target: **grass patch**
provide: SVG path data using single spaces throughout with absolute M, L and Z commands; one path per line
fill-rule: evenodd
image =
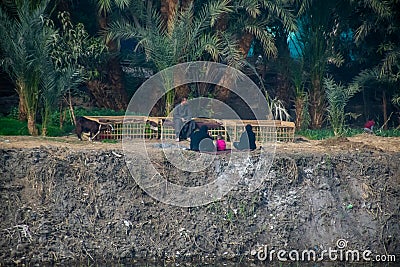
M 8 136 L 12 136 L 12 135 L 16 136 L 21 135 L 29 135 L 29 132 L 27 126 L 27 122 L 8 117 L 1 117 L 0 120 L 0 135 Z M 55 126 L 49 126 L 47 129 L 47 136 L 51 137 L 64 136 L 66 135 L 73 130 L 74 126 L 66 126 L 65 128 L 61 129 L 59 127 Z M 39 135 L 43 134 L 41 133 L 42 129 L 40 123 L 35 126 L 37 127 L 39 131 Z
M 379 130 L 374 133 L 378 136 L 387 137 L 400 137 L 400 129 L 391 129 L 387 130 Z
M 61 129 L 58 127 L 52 126 L 48 126 L 47 131 L 47 135 L 45 136 L 53 137 L 57 137 L 66 135 L 68 133 L 64 130 L 66 129 Z M 41 125 L 38 125 L 39 131 L 39 135 L 43 134 L 42 133 L 42 130 Z
M 334 133 L 333 130 L 329 129 L 320 129 L 316 130 L 306 129 L 307 130 L 302 130 L 296 133 L 298 135 L 306 137 L 307 139 L 314 140 L 320 140 L 334 137 Z
M 3 117 L 1 118 L 0 119 L 0 126 L 1 124 L 0 131 L 0 135 L 29 135 L 29 133 L 26 122 L 21 121 L 11 118 Z
M 109 143 L 114 144 L 118 143 L 118 140 L 112 139 L 104 139 L 100 141 L 103 143 Z
M 306 137 L 307 139 L 314 140 L 321 140 L 330 138 L 334 137 L 334 133 L 333 130 L 329 129 L 320 129 L 316 130 L 307 129 L 295 133 L 297 134 L 297 135 Z M 395 129 L 392 129 L 388 130 L 377 130 L 374 135 L 385 137 L 400 137 L 400 130 Z M 356 135 L 364 133 L 363 129 L 355 128 L 346 128 L 345 131 L 344 136 L 347 137 L 351 137 Z

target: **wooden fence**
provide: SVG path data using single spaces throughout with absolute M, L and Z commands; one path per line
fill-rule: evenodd
M 245 125 L 249 124 L 253 126 L 253 130 L 256 135 L 256 142 L 261 143 L 275 140 L 283 142 L 291 142 L 294 140 L 295 126 L 293 122 L 266 120 L 219 120 L 199 118 L 194 119 L 197 125 L 205 124 L 209 126 L 209 133 L 214 139 L 218 135 L 222 135 L 226 141 L 238 141 L 242 133 L 245 129 Z M 111 124 L 115 130 L 109 133 L 102 131 L 99 135 L 99 139 L 112 139 L 121 140 L 123 136 L 135 139 L 156 139 L 160 138 L 173 140 L 175 137 L 173 125 L 171 118 L 161 117 L 131 116 L 84 116 L 88 119 L 96 121 L 100 123 Z M 150 120 L 154 126 L 158 126 L 158 130 L 151 129 Z

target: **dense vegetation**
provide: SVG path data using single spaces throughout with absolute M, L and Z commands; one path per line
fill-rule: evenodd
M 124 113 L 129 98 L 149 75 L 179 63 L 200 60 L 220 62 L 242 70 L 255 81 L 273 106 L 286 118 L 289 113 L 299 131 L 312 133 L 311 129 L 331 128 L 334 135 L 345 135 L 350 132 L 345 126 L 352 121 L 360 124 L 372 117 L 381 129 L 394 128 L 399 126 L 400 91 L 400 2 L 396 0 L 303 0 L 94 0 L 2 0 L 0 11 L 0 65 L 13 83 L 19 98 L 17 114 L 12 115 L 25 123 L 16 126 L 22 134 L 56 135 L 54 125 L 64 133 L 76 116 L 76 98 L 86 94 L 97 107 Z M 186 85 L 169 92 L 154 110 L 154 114 L 160 115 L 168 113 L 179 97 L 184 95 L 213 97 L 228 103 L 235 103 L 236 99 L 227 89 L 216 86 L 198 86 Z M 8 119 L 2 119 L 2 125 L 15 124 Z

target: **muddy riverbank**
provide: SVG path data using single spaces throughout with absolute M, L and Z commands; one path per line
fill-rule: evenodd
M 369 250 L 374 255 L 394 255 L 400 261 L 400 152 L 383 150 L 365 145 L 350 145 L 350 141 L 342 140 L 346 145 L 340 149 L 312 151 L 290 151 L 278 149 L 271 169 L 260 188 L 253 192 L 240 185 L 221 200 L 200 207 L 182 208 L 163 204 L 146 194 L 136 183 L 127 169 L 122 151 L 117 147 L 104 145 L 100 148 L 92 149 L 49 144 L 26 148 L 19 146 L 1 146 L 0 151 L 0 265 L 86 262 L 106 262 L 110 263 L 148 260 L 178 263 L 220 262 L 226 260 L 232 262 L 245 261 L 255 265 L 261 264 L 260 251 L 283 250 L 314 250 L 317 256 L 329 248 L 336 249 L 342 245 L 338 240 L 346 240 L 344 249 L 364 251 Z M 186 172 L 174 171 L 174 180 L 189 184 L 192 177 Z M 160 160 L 159 166 L 167 166 L 168 162 Z M 273 254 L 273 260 L 277 263 L 277 255 Z M 336 144 L 325 143 L 328 147 Z M 258 152 L 252 152 L 255 158 Z

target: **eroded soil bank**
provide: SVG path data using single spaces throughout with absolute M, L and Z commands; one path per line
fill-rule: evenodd
M 262 186 L 252 193 L 240 185 L 220 201 L 196 208 L 182 208 L 163 204 L 149 196 L 138 186 L 126 167 L 122 151 L 117 149 L 83 149 L 42 146 L 34 148 L 0 148 L 0 265 L 86 262 L 105 262 L 112 263 L 136 260 L 149 260 L 173 262 L 198 262 L 245 261 L 249 265 L 266 264 L 259 260 L 257 252 L 267 245 L 269 250 L 314 250 L 317 254 L 328 248 L 337 249 L 337 240 L 342 239 L 347 241 L 345 249 L 364 251 L 369 249 L 375 255 L 394 255 L 400 260 L 400 152 L 386 152 L 365 147 L 331 152 L 285 152 L 277 151 L 274 163 Z M 169 173 L 185 183 L 190 177 L 189 173 L 176 171 Z M 167 166 L 168 162 L 160 161 L 159 166 Z

